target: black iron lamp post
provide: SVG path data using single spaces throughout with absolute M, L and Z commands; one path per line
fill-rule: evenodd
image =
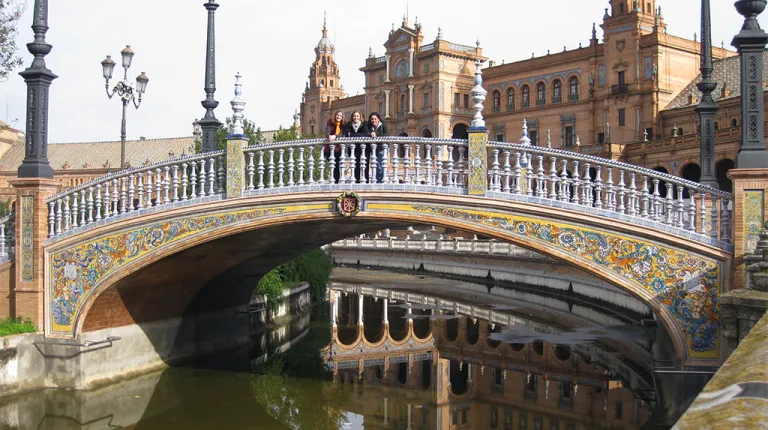
M 121 142 L 121 168 L 126 168 L 126 114 L 128 105 L 132 103 L 137 110 L 141 104 L 142 96 L 145 92 L 149 79 L 143 71 L 136 79 L 136 84 L 135 88 L 128 80 L 127 75 L 134 53 L 128 44 L 121 52 L 122 60 L 122 66 L 124 69 L 124 78 L 115 85 L 111 92 L 109 88 L 109 81 L 112 77 L 113 71 L 116 63 L 109 56 L 101 62 L 103 69 L 103 75 L 106 81 L 105 87 L 109 100 L 117 93 L 122 103 Z
M 49 89 L 52 81 L 58 77 L 47 68 L 44 57 L 51 51 L 52 45 L 46 43 L 45 36 L 48 29 L 48 0 L 35 0 L 32 27 L 34 34 L 34 41 L 27 45 L 28 51 L 35 56 L 31 66 L 20 73 L 27 85 L 26 137 L 25 148 L 25 157 L 18 169 L 18 178 L 53 178 L 53 170 L 49 162 L 47 154 L 48 144 L 47 140 L 48 122 Z
M 768 168 L 768 152 L 765 145 L 763 120 L 764 110 L 763 87 L 763 58 L 765 46 L 768 42 L 768 34 L 761 29 L 756 17 L 766 9 L 767 0 L 737 0 L 735 4 L 736 9 L 745 19 L 741 31 L 734 37 L 732 44 L 740 54 L 741 74 L 741 142 L 735 165 L 737 169 L 754 168 Z
M 712 92 L 716 89 L 717 83 L 712 79 L 713 69 L 711 35 L 710 0 L 702 0 L 701 23 L 702 38 L 701 43 L 701 71 L 702 79 L 696 86 L 702 92 L 702 97 L 696 109 L 700 119 L 700 156 L 701 174 L 700 183 L 714 188 L 718 188 L 715 172 L 715 140 L 714 117 L 719 108 L 712 96 Z
M 198 121 L 202 131 L 202 138 L 201 151 L 205 153 L 217 150 L 217 140 L 216 136 L 218 128 L 223 124 L 216 119 L 214 112 L 219 103 L 214 98 L 214 94 L 216 90 L 215 63 L 215 12 L 219 6 L 214 0 L 209 0 L 204 6 L 208 12 L 206 58 L 205 85 L 204 89 L 206 94 L 206 99 L 200 103 L 206 110 L 204 117 Z

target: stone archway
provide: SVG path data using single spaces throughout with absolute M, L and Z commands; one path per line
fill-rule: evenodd
M 463 123 L 458 123 L 453 126 L 452 137 L 454 139 L 467 139 L 468 137 L 468 125 Z

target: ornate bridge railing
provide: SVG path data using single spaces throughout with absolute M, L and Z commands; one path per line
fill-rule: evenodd
M 349 238 L 331 243 L 331 249 L 365 249 L 426 251 L 446 253 L 455 253 L 480 254 L 549 260 L 549 258 L 540 254 L 509 243 L 492 240 L 464 239 L 460 238 L 439 239 L 413 238 L 409 237 L 403 238 Z
M 563 150 L 492 141 L 487 143 L 487 197 L 548 206 L 627 222 L 725 248 L 730 247 L 732 195 L 691 181 L 628 164 Z M 245 168 L 238 173 L 244 175 L 245 195 L 273 194 L 286 192 L 338 190 L 394 190 L 456 194 L 467 194 L 470 170 L 467 140 L 399 137 L 381 138 L 345 138 L 330 142 L 325 139 L 301 140 L 250 146 L 243 150 Z M 225 193 L 226 167 L 224 151 L 194 155 L 114 173 L 60 193 L 49 199 L 49 237 L 53 238 L 82 227 L 105 222 L 128 213 L 183 202 L 209 201 Z M 376 183 L 376 168 L 380 165 L 385 173 L 382 183 Z M 339 158 L 323 155 L 326 147 L 332 155 L 339 147 Z M 337 166 L 340 173 L 338 183 L 331 176 Z M 382 148 L 385 155 L 380 159 L 374 155 Z

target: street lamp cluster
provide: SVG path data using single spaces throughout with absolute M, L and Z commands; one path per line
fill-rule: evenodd
M 149 79 L 143 71 L 136 79 L 136 84 L 135 88 L 128 80 L 127 76 L 128 70 L 130 67 L 134 53 L 128 44 L 121 52 L 124 75 L 123 79 L 117 83 L 110 93 L 109 81 L 112 77 L 116 63 L 109 55 L 102 61 L 103 73 L 106 82 L 105 87 L 109 99 L 112 99 L 116 93 L 123 104 L 121 128 L 121 168 L 126 168 L 126 113 L 128 105 L 132 103 L 137 110 L 141 104 L 142 96 L 146 90 Z

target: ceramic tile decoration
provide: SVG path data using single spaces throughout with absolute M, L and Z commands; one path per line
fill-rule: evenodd
M 469 178 L 468 189 L 470 195 L 485 195 L 487 188 L 487 152 L 486 148 L 487 136 L 487 132 L 469 132 L 469 147 L 468 151 L 469 169 Z
M 764 190 L 745 190 L 745 205 L 744 203 L 745 216 L 744 228 L 745 246 L 744 253 L 751 253 L 755 249 L 759 233 L 763 227 L 764 217 L 763 209 L 764 205 Z
M 460 210 L 443 206 L 411 205 L 411 211 L 431 214 L 481 225 L 525 238 L 552 248 L 560 253 L 564 253 L 599 272 L 607 272 L 627 278 L 631 283 L 653 295 L 675 318 L 679 329 L 687 341 L 690 357 L 695 358 L 717 358 L 720 326 L 718 300 L 722 285 L 722 264 L 714 259 L 702 257 L 691 252 L 673 248 L 654 242 L 574 224 L 522 216 L 465 209 Z M 691 285 L 691 278 L 698 279 L 697 285 Z
M 21 196 L 21 265 L 22 271 L 21 276 L 21 280 L 25 282 L 32 282 L 34 278 L 34 249 L 33 245 L 34 237 L 34 196 Z

